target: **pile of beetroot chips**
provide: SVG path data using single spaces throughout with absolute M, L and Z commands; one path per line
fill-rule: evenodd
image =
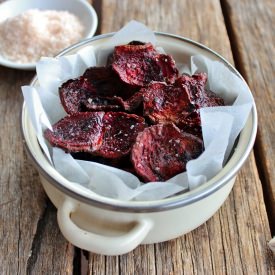
M 60 101 L 68 115 L 53 125 L 53 131 L 47 129 L 44 134 L 47 140 L 53 145 L 73 154 L 74 157 L 96 161 L 130 171 L 140 177 L 143 182 L 156 181 L 164 181 L 186 170 L 186 164 L 189 160 L 197 158 L 203 152 L 203 145 L 199 109 L 203 107 L 218 106 L 224 105 L 224 101 L 214 93 L 206 89 L 207 75 L 203 73 L 192 75 L 180 75 L 172 56 L 159 53 L 152 44 L 134 41 L 126 45 L 116 46 L 105 67 L 92 67 L 87 69 L 83 75 L 78 78 L 69 80 L 59 88 Z

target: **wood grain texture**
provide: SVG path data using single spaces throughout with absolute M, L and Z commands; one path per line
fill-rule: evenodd
M 270 213 L 269 217 L 275 235 L 275 173 L 274 169 L 275 149 L 274 140 L 275 142 L 275 110 L 274 106 L 275 98 L 275 62 L 274 58 L 275 54 L 275 34 L 274 30 L 275 22 L 275 2 L 271 0 L 244 0 L 240 1 L 234 0 L 232 1 L 224 0 L 224 9 L 228 17 L 230 34 L 235 52 L 238 67 L 246 79 L 254 95 L 257 107 L 259 119 L 258 134 L 256 142 L 256 148 L 257 164 L 262 173 L 263 184 L 267 196 Z
M 27 272 L 29 274 L 72 274 L 73 270 L 74 248 L 62 235 L 59 229 L 56 218 L 57 213 L 55 207 L 48 201 L 47 207 L 42 219 L 40 221 L 34 242 L 32 254 L 28 261 Z
M 140 1 L 136 0 L 130 1 L 102 0 L 101 31 L 103 33 L 117 31 L 128 22 L 131 20 L 136 20 L 141 22 L 148 26 L 153 30 L 171 33 L 187 37 L 193 39 L 202 43 L 225 56 L 231 62 L 233 61 L 229 41 L 226 34 L 226 29 L 224 23 L 219 1 L 205 1 L 199 0 L 189 1 L 185 0 L 165 1 L 150 0 Z
M 113 258 L 95 255 L 91 253 L 89 259 L 89 274 L 108 274 L 106 270 L 113 270 L 115 274 L 275 274 L 274 258 L 267 247 L 267 241 L 271 236 L 264 203 L 261 185 L 253 153 L 242 169 L 237 179 L 235 186 L 228 199 L 219 211 L 207 222 L 195 230 L 184 236 L 171 241 L 153 245 L 144 245 L 140 246 L 130 253 L 119 257 L 119 272 L 116 268 L 118 257 Z M 142 22 L 154 30 L 169 32 L 191 38 L 204 44 L 217 51 L 231 62 L 233 62 L 230 44 L 227 34 L 219 1 L 159 1 L 155 0 L 147 1 L 132 1 L 107 0 L 102 1 L 101 32 L 105 33 L 118 30 L 132 18 Z
M 46 206 L 46 197 L 41 185 L 38 175 L 27 158 L 23 148 L 23 144 L 20 129 L 20 113 L 23 101 L 20 86 L 29 83 L 34 74 L 33 72 L 28 72 L 18 71 L 6 68 L 0 66 L 0 127 L 1 131 L 0 144 L 0 148 L 1 152 L 0 157 L 0 232 L 0 274 L 25 274 L 29 270 L 35 269 L 37 265 L 43 268 L 44 274 L 55 274 L 49 271 L 53 271 L 62 274 L 64 270 L 68 270 L 72 271 L 72 254 L 65 249 L 68 244 L 63 238 L 57 230 L 55 215 L 50 215 Z M 53 265 L 48 259 L 52 259 L 53 255 L 57 264 Z M 39 229 L 39 225 L 45 225 L 45 230 Z M 48 227 L 51 223 L 52 227 Z
M 0 143 L 1 148 L 0 161 L 1 178 L 0 193 L 1 203 L 0 220 L 1 228 L 0 233 L 1 249 L 4 253 L 0 253 L 0 274 L 11 274 L 22 273 L 26 268 L 27 262 L 32 246 L 32 240 L 36 231 L 37 224 L 45 208 L 45 196 L 39 183 L 38 176 L 27 160 L 23 150 L 22 139 L 20 133 L 19 117 L 22 101 L 20 86 L 24 83 L 28 83 L 33 74 L 24 72 L 18 72 L 6 68 L 0 67 L 0 124 L 1 134 Z

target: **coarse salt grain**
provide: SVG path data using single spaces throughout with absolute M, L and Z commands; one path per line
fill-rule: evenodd
M 14 17 L 7 19 L 0 24 L 0 54 L 5 58 L 18 63 L 32 63 L 38 61 L 43 56 L 53 56 L 63 49 L 78 41 L 83 37 L 84 31 L 84 27 L 76 16 L 66 11 L 42 10 L 33 9 L 25 12 Z

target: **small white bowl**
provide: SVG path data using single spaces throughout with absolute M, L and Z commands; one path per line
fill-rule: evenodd
M 67 11 L 77 16 L 82 23 L 85 28 L 84 33 L 83 39 L 88 38 L 93 36 L 96 30 L 98 24 L 98 20 L 97 15 L 95 11 L 91 5 L 85 0 L 30 0 L 26 1 L 18 0 L 10 0 L 0 4 L 0 23 L 10 17 L 13 17 L 21 13 L 31 9 L 48 10 Z M 0 54 L 0 65 L 17 69 L 30 70 L 35 69 L 36 63 L 25 63 L 23 64 L 11 61 L 5 58 Z

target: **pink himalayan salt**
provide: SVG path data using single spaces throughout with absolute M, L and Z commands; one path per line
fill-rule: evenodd
M 42 10 L 33 9 L 6 20 L 0 24 L 0 54 L 5 58 L 18 63 L 32 63 L 38 61 L 41 56 L 54 56 L 63 49 L 78 41 L 83 37 L 84 31 L 84 27 L 76 16 L 66 11 Z

